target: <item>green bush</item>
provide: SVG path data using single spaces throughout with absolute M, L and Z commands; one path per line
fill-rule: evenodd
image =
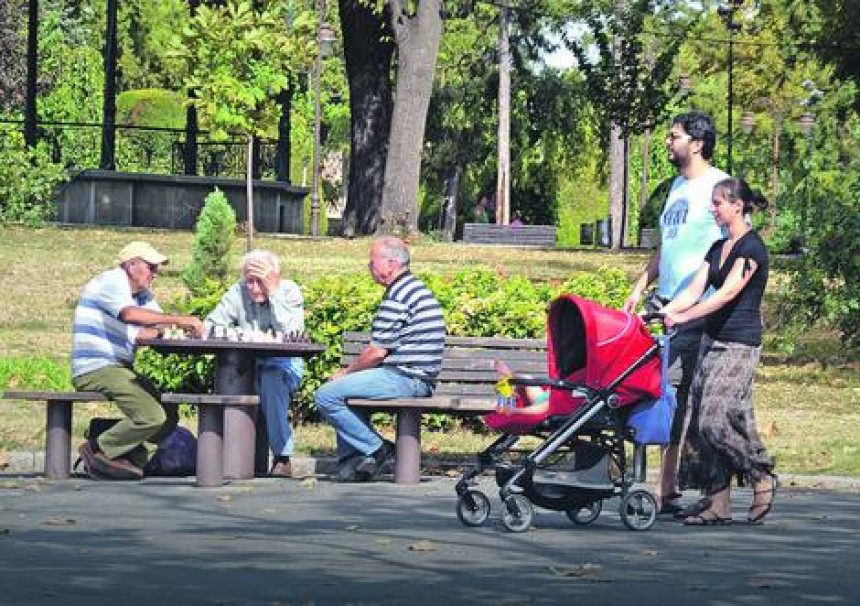
M 48 144 L 42 141 L 35 149 L 28 149 L 24 144 L 23 137 L 19 131 L 3 129 L 0 133 L 0 223 L 22 223 L 32 226 L 40 226 L 55 214 L 53 195 L 57 187 L 69 178 L 62 166 L 52 162 Z
M 205 296 L 213 291 L 212 282 L 220 283 L 228 279 L 231 273 L 229 257 L 235 239 L 236 221 L 235 213 L 223 192 L 216 188 L 213 192 L 208 195 L 197 222 L 196 231 L 192 248 L 192 258 L 189 265 L 182 274 L 183 283 L 194 295 Z

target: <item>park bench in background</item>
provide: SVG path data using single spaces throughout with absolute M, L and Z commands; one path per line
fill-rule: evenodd
M 420 476 L 420 447 L 421 413 L 426 412 L 439 412 L 460 415 L 485 414 L 494 410 L 496 405 L 495 386 L 498 378 L 493 366 L 493 360 L 504 359 L 516 373 L 545 375 L 547 367 L 545 339 L 520 339 L 497 337 L 446 337 L 442 368 L 432 397 L 385 400 L 350 399 L 349 406 L 394 413 L 396 417 L 396 448 L 394 477 L 395 483 L 418 483 Z M 342 365 L 346 366 L 357 356 L 370 339 L 369 333 L 347 332 L 344 336 Z
M 162 402 L 174 404 L 187 403 L 198 407 L 197 483 L 201 486 L 220 486 L 223 482 L 223 456 L 230 456 L 231 446 L 229 440 L 225 446 L 223 436 L 223 406 L 254 406 L 259 404 L 259 396 L 233 396 L 202 394 L 167 394 L 162 396 Z M 71 470 L 72 409 L 75 402 L 103 402 L 109 400 L 100 393 L 77 391 L 67 392 L 45 391 L 7 391 L 2 394 L 3 399 L 44 403 L 47 408 L 45 451 L 45 477 L 52 479 L 69 479 Z
M 465 243 L 522 246 L 556 247 L 556 225 L 507 225 L 472 223 L 464 224 L 463 240 Z

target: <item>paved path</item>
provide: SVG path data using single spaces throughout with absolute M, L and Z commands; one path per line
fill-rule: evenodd
M 216 489 L 195 489 L 188 480 L 148 479 L 141 483 L 103 483 L 81 480 L 51 484 L 37 479 L 0 476 L 0 603 L 7 604 L 321 604 L 524 604 L 685 604 L 856 603 L 860 594 L 860 493 L 783 488 L 766 526 L 692 529 L 664 520 L 647 532 L 630 532 L 622 526 L 611 501 L 593 526 L 575 529 L 561 513 L 538 511 L 534 530 L 521 534 L 508 533 L 499 524 L 497 494 L 487 482 L 496 510 L 485 528 L 465 529 L 454 516 L 454 480 L 435 477 L 416 486 L 400 486 L 385 482 L 372 485 L 341 485 L 322 480 L 257 480 Z M 749 492 L 741 489 L 734 516 L 744 520 Z

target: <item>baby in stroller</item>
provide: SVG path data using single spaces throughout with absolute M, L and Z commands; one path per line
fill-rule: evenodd
M 486 469 L 494 469 L 503 504 L 502 521 L 507 529 L 520 532 L 530 527 L 534 505 L 563 512 L 576 524 L 591 524 L 600 514 L 603 500 L 620 495 L 622 521 L 632 529 L 649 529 L 656 519 L 657 503 L 648 491 L 631 489 L 634 479 L 626 470 L 625 441 L 634 436 L 627 423 L 632 404 L 655 399 L 660 395 L 660 369 L 659 346 L 639 318 L 568 294 L 551 302 L 547 326 L 548 378 L 512 377 L 518 396 L 515 407 L 504 406 L 484 419 L 488 426 L 503 434 L 478 456 L 477 464 L 458 481 L 458 517 L 467 526 L 481 526 L 490 514 L 489 498 L 474 487 L 477 477 Z M 513 449 L 523 436 L 537 436 L 542 443 L 526 455 Z M 644 449 L 637 447 L 634 467 L 644 476 Z M 501 360 L 495 367 L 501 375 L 512 376 L 511 368 Z M 511 452 L 522 458 L 511 461 Z

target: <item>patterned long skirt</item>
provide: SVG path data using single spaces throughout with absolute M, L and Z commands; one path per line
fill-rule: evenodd
M 702 339 L 696 371 L 691 388 L 682 448 L 679 481 L 682 488 L 697 488 L 711 494 L 728 487 L 733 477 L 737 475 L 742 482 L 753 485 L 772 471 L 774 464 L 757 431 L 752 399 L 754 374 L 760 358 L 761 347 L 713 340 L 706 336 Z

